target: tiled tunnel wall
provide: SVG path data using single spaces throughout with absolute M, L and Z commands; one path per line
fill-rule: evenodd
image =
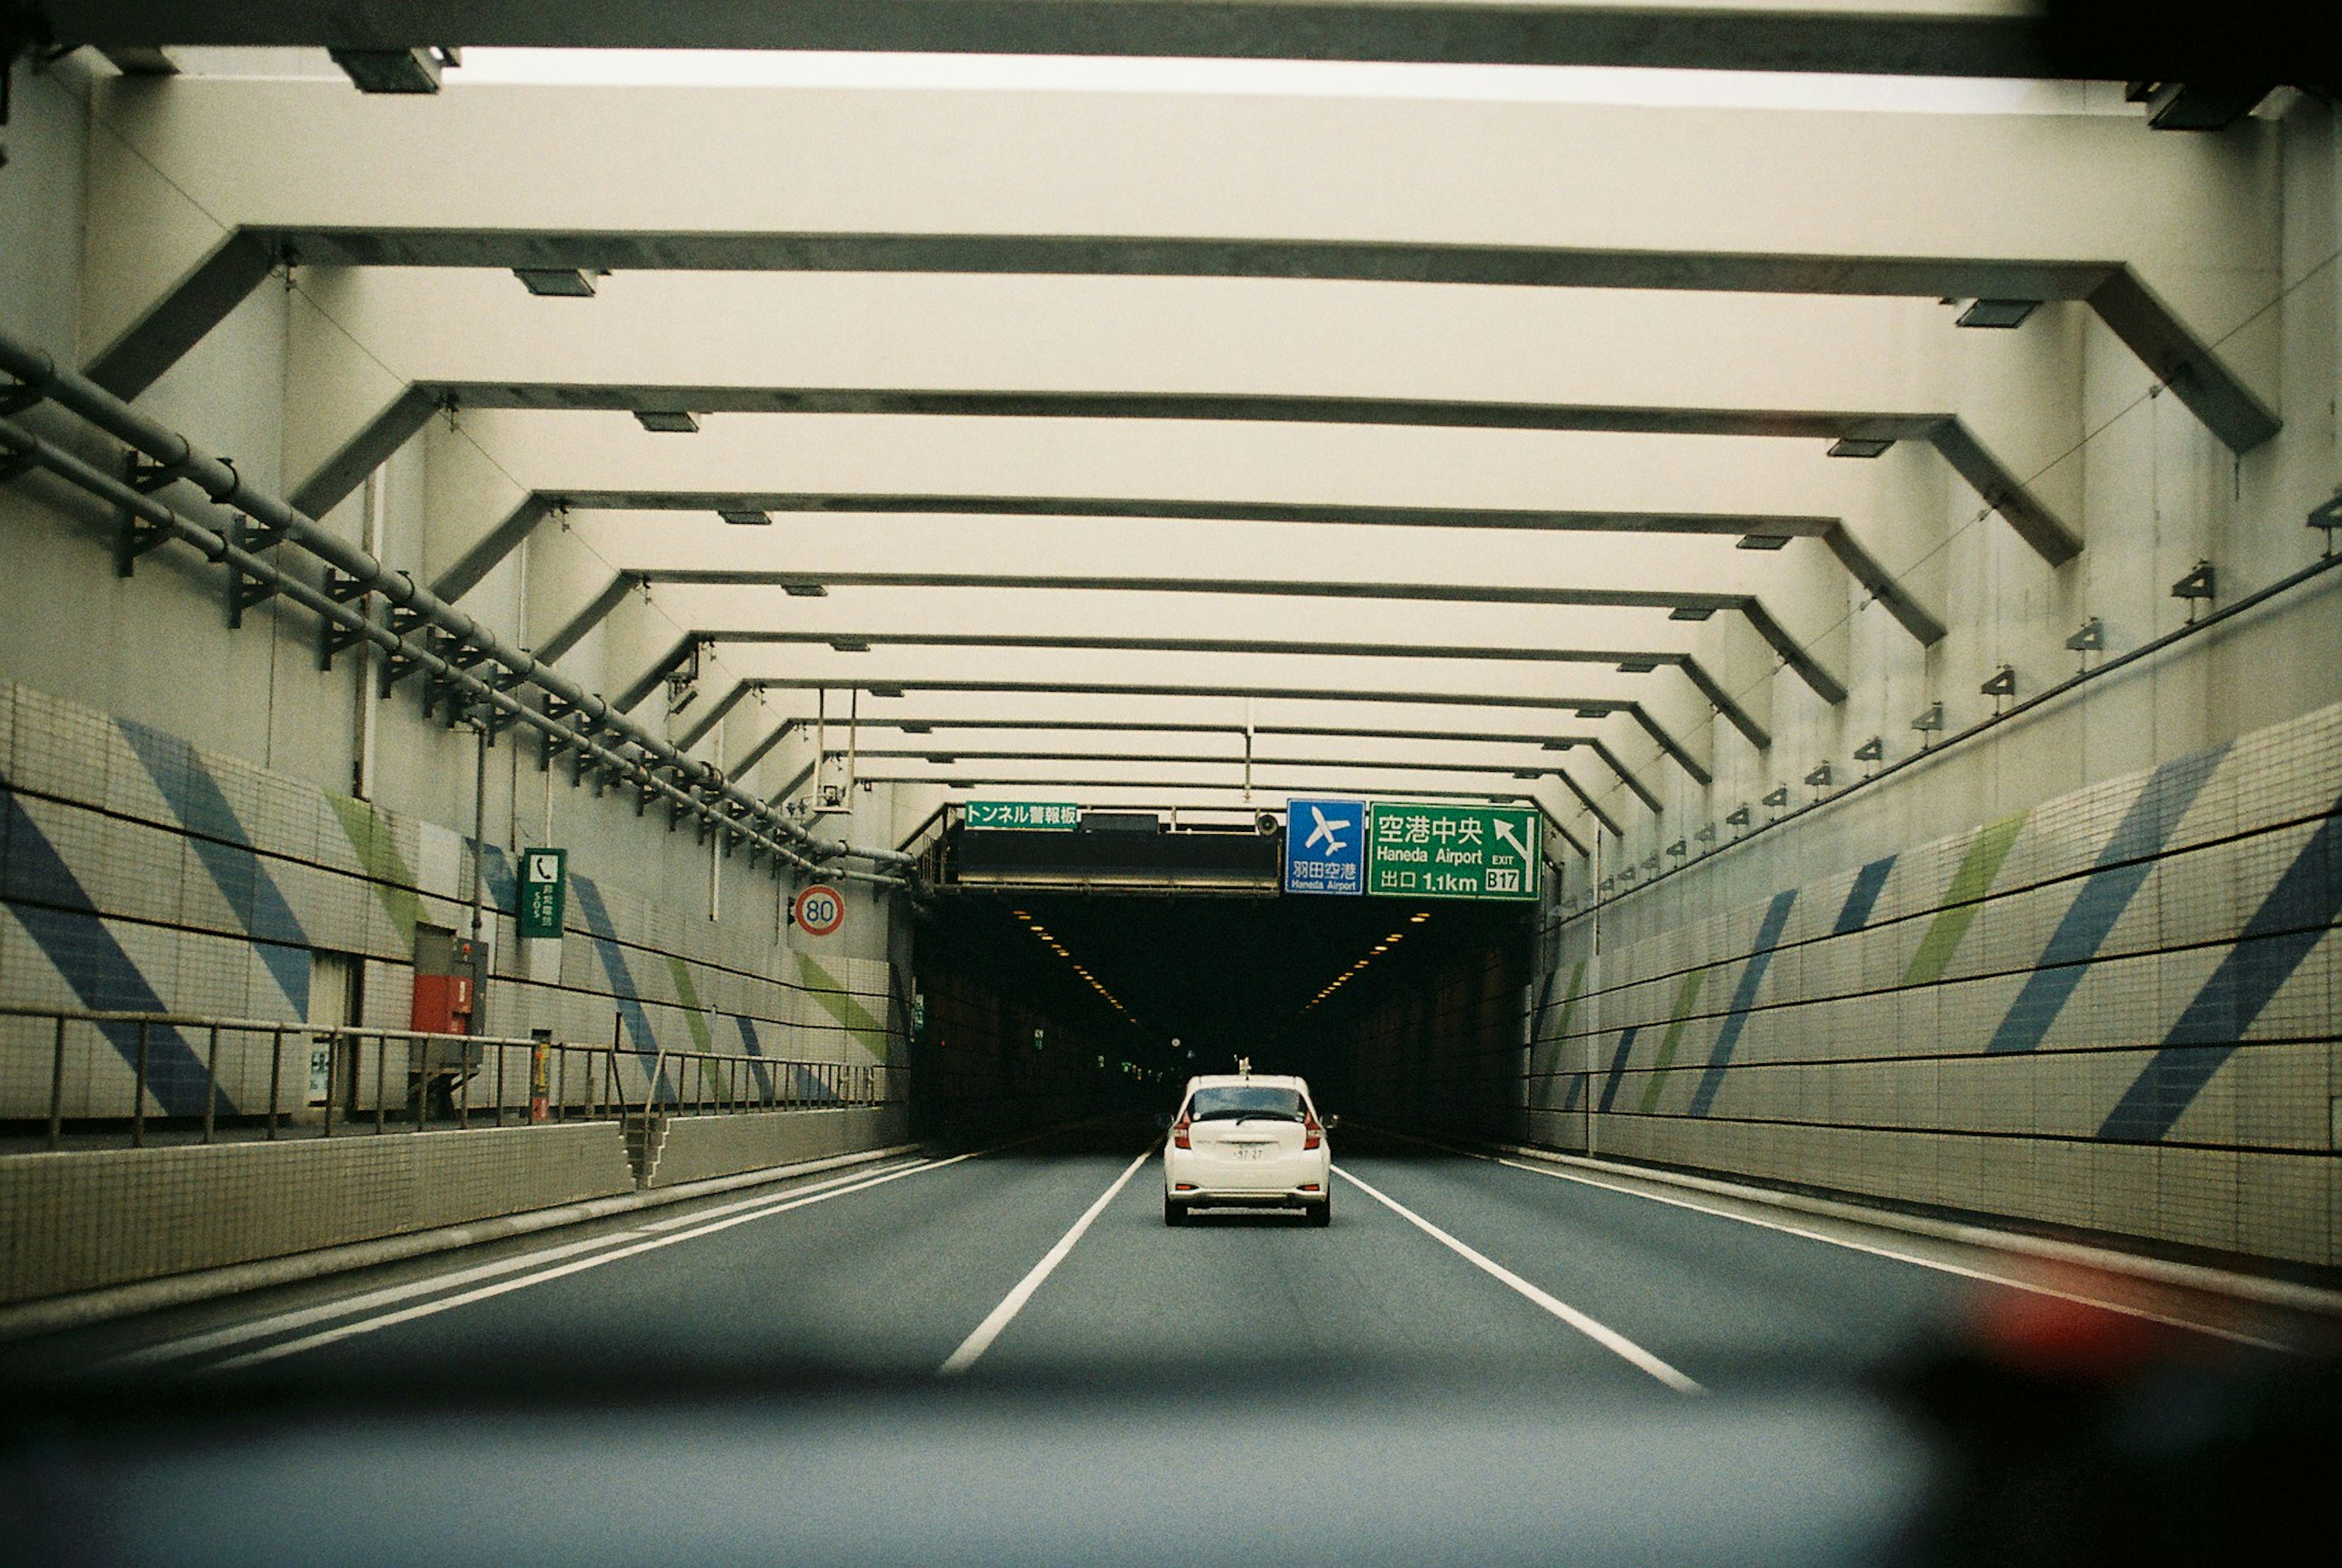
M 1532 1142 L 2231 1253 L 2328 1266 L 2342 1263 L 2342 1068 L 2335 1038 L 2342 999 L 2342 708 L 2334 707 L 1706 916 L 1678 902 L 1662 929 L 1653 891 L 1616 901 L 1600 918 L 1580 914 L 1546 930 L 1524 1114 Z
M 0 684 L 0 997 L 15 1004 L 406 1027 L 416 923 L 468 932 L 471 842 L 453 833 L 19 685 Z M 806 954 L 736 922 L 719 924 L 630 893 L 625 866 L 573 863 L 559 971 L 514 941 L 515 871 L 505 848 L 487 843 L 481 866 L 494 956 L 482 1029 L 514 1037 L 545 1026 L 562 1041 L 620 1044 L 636 1080 L 663 1048 L 861 1066 L 904 1063 L 905 1044 L 885 960 Z M 45 1023 L 0 1018 L 0 1122 L 46 1117 L 51 1050 Z M 62 1110 L 68 1118 L 129 1114 L 134 1084 L 129 1031 L 107 1030 L 113 1049 L 76 1053 Z M 192 1032 L 154 1031 L 148 1114 L 189 1114 L 201 1111 L 201 1068 Z M 266 1054 L 235 1053 L 223 1068 L 224 1114 L 268 1110 Z M 339 998 L 313 994 L 315 975 L 355 969 L 362 977 L 362 1015 L 344 1021 Z M 285 1072 L 278 1108 L 295 1110 L 306 1095 L 306 1043 L 294 1038 L 302 1068 Z M 783 1092 L 802 1101 L 824 1098 L 826 1088 L 801 1073 Z M 579 1073 L 571 1097 L 588 1094 Z M 507 1096 L 526 1094 L 516 1074 Z
M 1340 1092 L 1355 1097 L 1346 1104 L 1327 1101 L 1329 1110 L 1361 1114 L 1383 1125 L 1403 1128 L 1426 1123 L 1468 1133 L 1508 1128 L 1519 1101 L 1524 1024 L 1525 966 L 1517 944 L 1503 944 L 1458 954 L 1419 980 L 1403 980 L 1366 1004 L 1354 1024 L 1343 1030 L 1351 1050 Z

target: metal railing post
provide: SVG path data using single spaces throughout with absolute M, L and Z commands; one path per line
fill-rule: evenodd
M 469 1054 L 467 1046 L 462 1054 L 462 1067 L 457 1086 L 458 1102 L 457 1112 L 458 1126 L 460 1130 L 468 1130 L 469 1096 L 469 1085 L 474 1074 L 469 1059 Z
M 267 1141 L 276 1141 L 280 1110 L 284 1030 L 278 1029 L 272 1032 L 272 1042 L 269 1102 L 265 1136 Z
M 133 1147 L 145 1147 L 145 1105 L 149 1064 L 149 1024 L 143 1019 L 138 1023 L 135 1051 L 133 1124 Z
M 495 1124 L 499 1129 L 505 1125 L 505 1048 L 500 1044 L 495 1046 L 496 1061 L 495 1078 Z
M 209 1029 L 206 1060 L 206 1075 L 202 1138 L 202 1143 L 208 1144 L 214 1141 L 215 1127 L 215 1109 L 217 1095 L 218 1060 L 221 1031 L 216 1024 Z
M 326 1049 L 326 1078 L 322 1135 L 329 1140 L 332 1135 L 341 1054 L 341 1035 L 338 1030 L 329 1030 L 323 1036 Z M 357 1070 L 355 1056 L 358 1046 L 354 1034 L 351 1037 L 351 1074 L 354 1080 Z
M 377 1034 L 375 1132 L 379 1134 L 386 1132 L 386 1065 L 387 1034 Z M 354 1044 L 353 1074 L 355 1077 L 355 1048 Z
M 66 1019 L 62 1014 L 55 1020 L 47 1127 L 47 1147 L 54 1151 L 60 1146 L 62 1120 L 63 1089 Z

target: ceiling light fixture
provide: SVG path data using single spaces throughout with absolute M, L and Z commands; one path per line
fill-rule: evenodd
M 533 296 L 562 298 L 591 298 L 596 294 L 596 286 L 591 276 L 577 268 L 540 268 L 525 267 L 513 269 L 514 274 Z
M 898 685 L 880 684 L 866 687 L 867 694 L 874 698 L 889 699 L 901 699 L 905 694 L 904 688 Z M 905 725 L 905 733 L 930 733 L 927 726 L 914 726 Z
M 1652 674 L 1658 666 L 1658 661 L 1648 659 L 1632 659 L 1619 662 L 1616 667 L 1618 674 Z
M 1750 534 L 1742 536 L 1736 541 L 1736 548 L 1743 550 L 1776 551 L 1785 548 L 1791 536 L 1783 534 Z
M 771 514 L 764 510 L 744 506 L 719 509 L 718 514 L 726 524 L 741 526 L 771 526 L 773 522 Z
M 828 596 L 826 586 L 817 582 L 806 581 L 793 581 L 783 584 L 784 592 L 787 596 L 810 598 Z
M 849 637 L 829 639 L 829 644 L 834 651 L 844 654 L 864 654 L 870 652 L 871 644 L 867 640 Z
M 1671 609 L 1669 615 L 1670 620 L 1684 622 L 1706 622 L 1715 614 L 1715 607 L 1708 605 L 1679 605 Z
M 700 426 L 696 417 L 687 411 L 673 410 L 636 410 L 634 415 L 643 429 L 647 432 L 664 434 L 685 434 L 698 433 Z
M 2021 299 L 1976 299 L 1956 319 L 1956 325 L 1967 328 L 2012 329 L 2021 325 L 2037 307 L 2039 302 Z
M 461 65 L 461 50 L 453 46 L 401 48 L 330 48 L 328 54 L 363 94 L 432 95 L 440 91 L 444 68 Z
M 1880 456 L 1895 444 L 1892 438 L 1847 435 L 1838 438 L 1826 450 L 1828 456 L 1841 458 L 1871 459 Z

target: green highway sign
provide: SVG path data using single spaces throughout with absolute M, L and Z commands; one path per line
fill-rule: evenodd
M 558 939 L 563 935 L 565 909 L 565 850 L 557 848 L 531 848 L 520 852 L 521 872 L 517 921 L 518 935 L 523 940 Z
M 1538 814 L 1534 808 L 1373 802 L 1369 804 L 1366 893 L 1391 896 L 1534 901 L 1539 891 Z
M 1078 826 L 1079 808 L 1076 804 L 1061 803 L 989 801 L 971 801 L 965 804 L 965 826 L 973 829 L 1038 830 L 1073 830 Z

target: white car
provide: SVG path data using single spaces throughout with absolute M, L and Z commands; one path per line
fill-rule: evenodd
M 1328 1134 L 1336 1119 L 1318 1115 L 1303 1078 L 1238 1073 L 1191 1078 L 1169 1128 L 1164 1153 L 1164 1213 L 1166 1225 L 1184 1224 L 1192 1208 L 1225 1206 L 1301 1207 L 1316 1226 L 1330 1223 L 1331 1153 Z

